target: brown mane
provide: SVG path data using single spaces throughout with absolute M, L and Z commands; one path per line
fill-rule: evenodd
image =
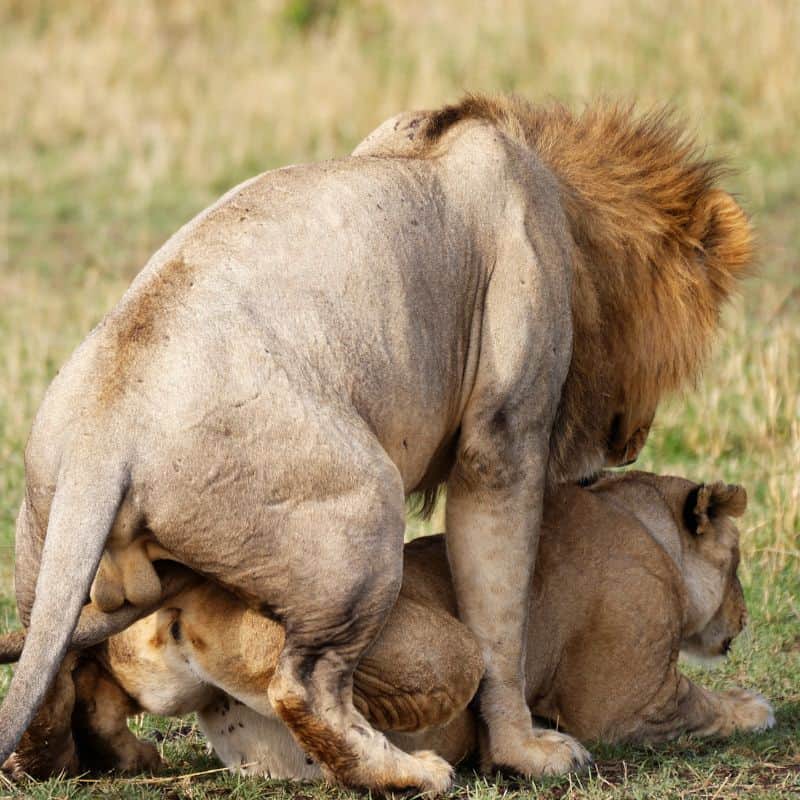
M 654 411 L 660 397 L 683 386 L 697 375 L 718 325 L 721 307 L 747 269 L 752 257 L 752 233 L 744 213 L 730 196 L 716 186 L 724 170 L 720 162 L 705 158 L 668 110 L 637 116 L 632 105 L 597 104 L 576 115 L 559 105 L 536 106 L 520 98 L 469 95 L 460 102 L 432 113 L 423 132 L 425 146 L 431 147 L 459 122 L 470 119 L 486 121 L 502 130 L 510 139 L 534 151 L 560 182 L 563 205 L 575 245 L 572 311 L 574 333 L 573 356 L 551 442 L 551 478 L 559 480 L 577 477 L 575 468 L 604 445 L 614 424 L 643 424 Z

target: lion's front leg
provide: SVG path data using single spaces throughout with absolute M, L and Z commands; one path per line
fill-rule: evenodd
M 479 640 L 486 666 L 479 702 L 488 730 L 487 766 L 505 768 L 527 776 L 552 775 L 582 768 L 591 760 L 588 752 L 573 738 L 551 731 L 534 729 L 524 695 L 524 648 L 532 571 L 537 549 L 546 464 L 547 438 L 530 430 L 512 431 L 510 439 L 502 428 L 513 423 L 494 413 L 495 431 L 465 437 L 454 473 L 448 485 L 447 510 L 447 543 L 461 618 Z M 520 441 L 526 452 L 519 453 Z

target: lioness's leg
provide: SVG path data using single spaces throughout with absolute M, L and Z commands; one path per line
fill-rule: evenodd
M 81 762 L 81 768 L 100 771 L 113 770 L 128 772 L 156 771 L 162 763 L 158 750 L 152 743 L 139 740 L 128 727 L 127 718 L 140 711 L 139 707 L 97 661 L 90 659 L 79 665 L 74 674 L 75 690 L 75 708 L 72 719 L 72 727 Z
M 20 779 L 27 775 L 42 780 L 61 774 L 75 775 L 80 772 L 78 756 L 72 733 L 71 719 L 75 703 L 75 691 L 73 677 L 77 654 L 73 652 L 67 654 L 58 674 L 34 720 L 24 734 L 16 750 L 2 766 L 3 772 L 8 772 L 14 779 Z
M 445 724 L 465 708 L 476 692 L 483 673 L 483 664 L 477 642 L 461 622 L 448 611 L 400 594 L 389 615 L 387 623 L 356 669 L 354 677 L 354 702 L 357 709 L 379 730 L 412 731 Z M 231 594 L 212 584 L 206 584 L 181 598 L 183 606 L 162 610 L 158 636 L 163 643 L 165 660 L 186 664 L 191 673 L 246 705 L 263 709 L 266 692 L 284 644 L 284 631 L 281 625 L 248 608 Z
M 717 692 L 705 688 L 680 675 L 676 700 L 677 705 L 676 726 L 666 726 L 667 736 L 654 738 L 669 738 L 686 733 L 698 736 L 727 737 L 737 732 L 766 730 L 775 724 L 774 712 L 769 702 L 761 694 L 741 689 L 735 689 Z M 657 724 L 653 733 L 659 733 Z
M 380 730 L 405 731 L 409 732 L 446 724 L 463 711 L 476 692 L 484 670 L 479 648 L 475 639 L 456 618 L 438 609 L 431 608 L 401 594 L 382 632 L 359 664 L 355 674 L 354 692 L 356 706 Z

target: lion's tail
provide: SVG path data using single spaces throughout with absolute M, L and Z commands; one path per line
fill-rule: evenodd
M 114 461 L 112 456 L 99 456 L 96 452 L 88 459 L 65 455 L 51 507 L 29 628 L 19 664 L 0 712 L 0 763 L 4 763 L 31 722 L 60 666 L 87 596 L 120 504 L 129 485 L 128 467 L 122 460 Z

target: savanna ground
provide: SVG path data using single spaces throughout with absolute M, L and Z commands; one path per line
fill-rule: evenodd
M 609 0 L 504 2 L 326 0 L 166 2 L 5 0 L 0 6 L 0 116 L 4 125 L 0 236 L 0 622 L 15 626 L 12 593 L 13 525 L 23 489 L 23 448 L 34 413 L 57 367 L 117 299 L 151 252 L 177 227 L 233 184 L 255 173 L 288 163 L 341 156 L 380 121 L 401 109 L 438 105 L 465 90 L 514 90 L 536 99 L 558 98 L 576 107 L 596 95 L 637 99 L 644 106 L 670 101 L 693 126 L 711 154 L 728 158 L 738 171 L 728 182 L 751 214 L 760 236 L 760 270 L 726 314 L 724 333 L 698 386 L 662 409 L 642 461 L 645 468 L 703 479 L 725 478 L 746 484 L 752 501 L 742 525 L 744 583 L 753 620 L 725 666 L 703 678 L 713 686 L 739 684 L 760 690 L 775 702 L 778 723 L 774 731 L 714 744 L 683 740 L 663 748 L 597 747 L 592 775 L 528 784 L 461 773 L 453 797 L 789 797 L 800 792 L 800 149 L 800 6 L 792 1 L 718 2 Z M 290 797 L 316 799 L 349 795 L 331 789 L 235 778 L 219 771 L 191 720 L 165 722 L 143 717 L 137 730 L 159 740 L 172 768 L 159 779 L 68 781 L 0 788 L 0 794 L 41 798 L 102 796 L 128 798 Z M 410 532 L 424 532 L 420 522 L 410 519 Z M 0 675 L 0 694 L 8 681 L 8 670 Z

